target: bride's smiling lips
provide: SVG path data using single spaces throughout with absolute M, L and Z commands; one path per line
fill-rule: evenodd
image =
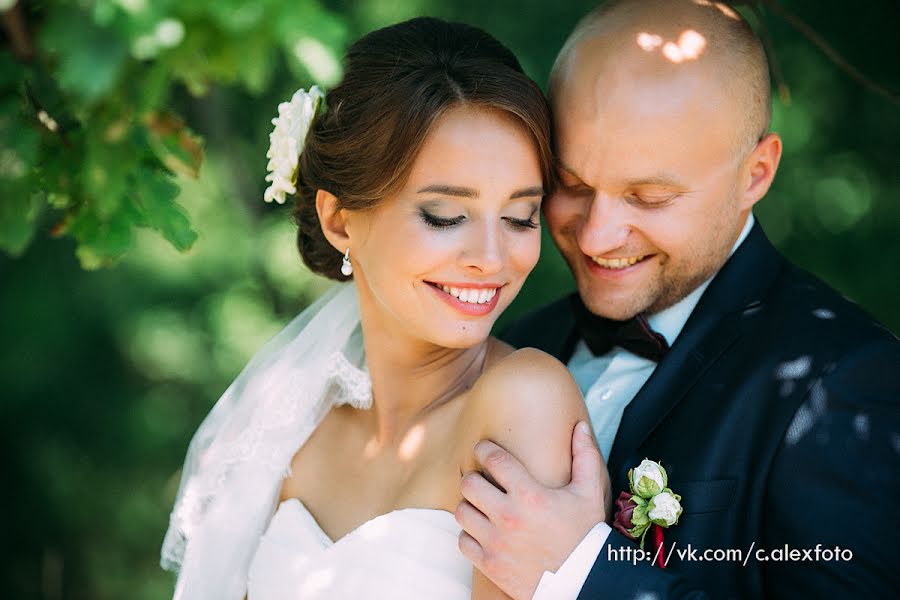
M 429 287 L 446 303 L 464 314 L 471 316 L 482 316 L 490 313 L 496 308 L 500 295 L 500 289 L 506 284 L 490 283 L 470 283 L 438 282 L 426 281 Z

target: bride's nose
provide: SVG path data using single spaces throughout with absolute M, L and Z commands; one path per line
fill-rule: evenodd
M 485 226 L 473 231 L 471 235 L 466 237 L 466 245 L 459 254 L 460 266 L 467 269 L 476 270 L 483 274 L 495 274 L 502 270 L 505 258 L 505 251 L 503 239 L 499 227 L 493 226 Z

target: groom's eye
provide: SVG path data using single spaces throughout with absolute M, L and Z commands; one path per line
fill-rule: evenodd
M 626 196 L 626 200 L 633 205 L 642 208 L 660 208 L 669 205 L 679 194 L 645 194 L 631 193 Z
M 578 194 L 593 193 L 592 189 L 577 177 L 565 170 L 561 170 L 557 172 L 557 180 L 560 186 L 566 192 L 570 194 Z

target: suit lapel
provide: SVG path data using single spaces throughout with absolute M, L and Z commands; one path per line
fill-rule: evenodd
M 710 320 L 690 331 L 695 341 L 675 344 L 625 410 L 609 458 L 611 476 L 615 476 L 621 462 L 631 455 L 724 352 L 740 338 L 740 331 L 736 319 L 730 318 L 714 322 Z
M 629 459 L 670 412 L 685 396 L 696 383 L 741 336 L 741 318 L 745 313 L 761 308 L 765 294 L 784 265 L 784 259 L 771 245 L 757 222 L 748 236 L 711 282 L 670 350 L 638 393 L 625 409 L 608 461 L 611 479 L 615 480 L 625 468 L 622 462 Z

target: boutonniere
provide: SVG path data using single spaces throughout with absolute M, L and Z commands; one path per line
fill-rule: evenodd
M 629 482 L 630 492 L 622 491 L 616 501 L 616 511 L 613 524 L 614 528 L 630 539 L 640 542 L 640 547 L 643 551 L 647 533 L 653 529 L 653 543 L 659 566 L 663 568 L 663 529 L 677 524 L 682 508 L 680 502 L 681 496 L 669 489 L 667 473 L 661 464 L 645 458 L 637 467 L 629 470 Z

